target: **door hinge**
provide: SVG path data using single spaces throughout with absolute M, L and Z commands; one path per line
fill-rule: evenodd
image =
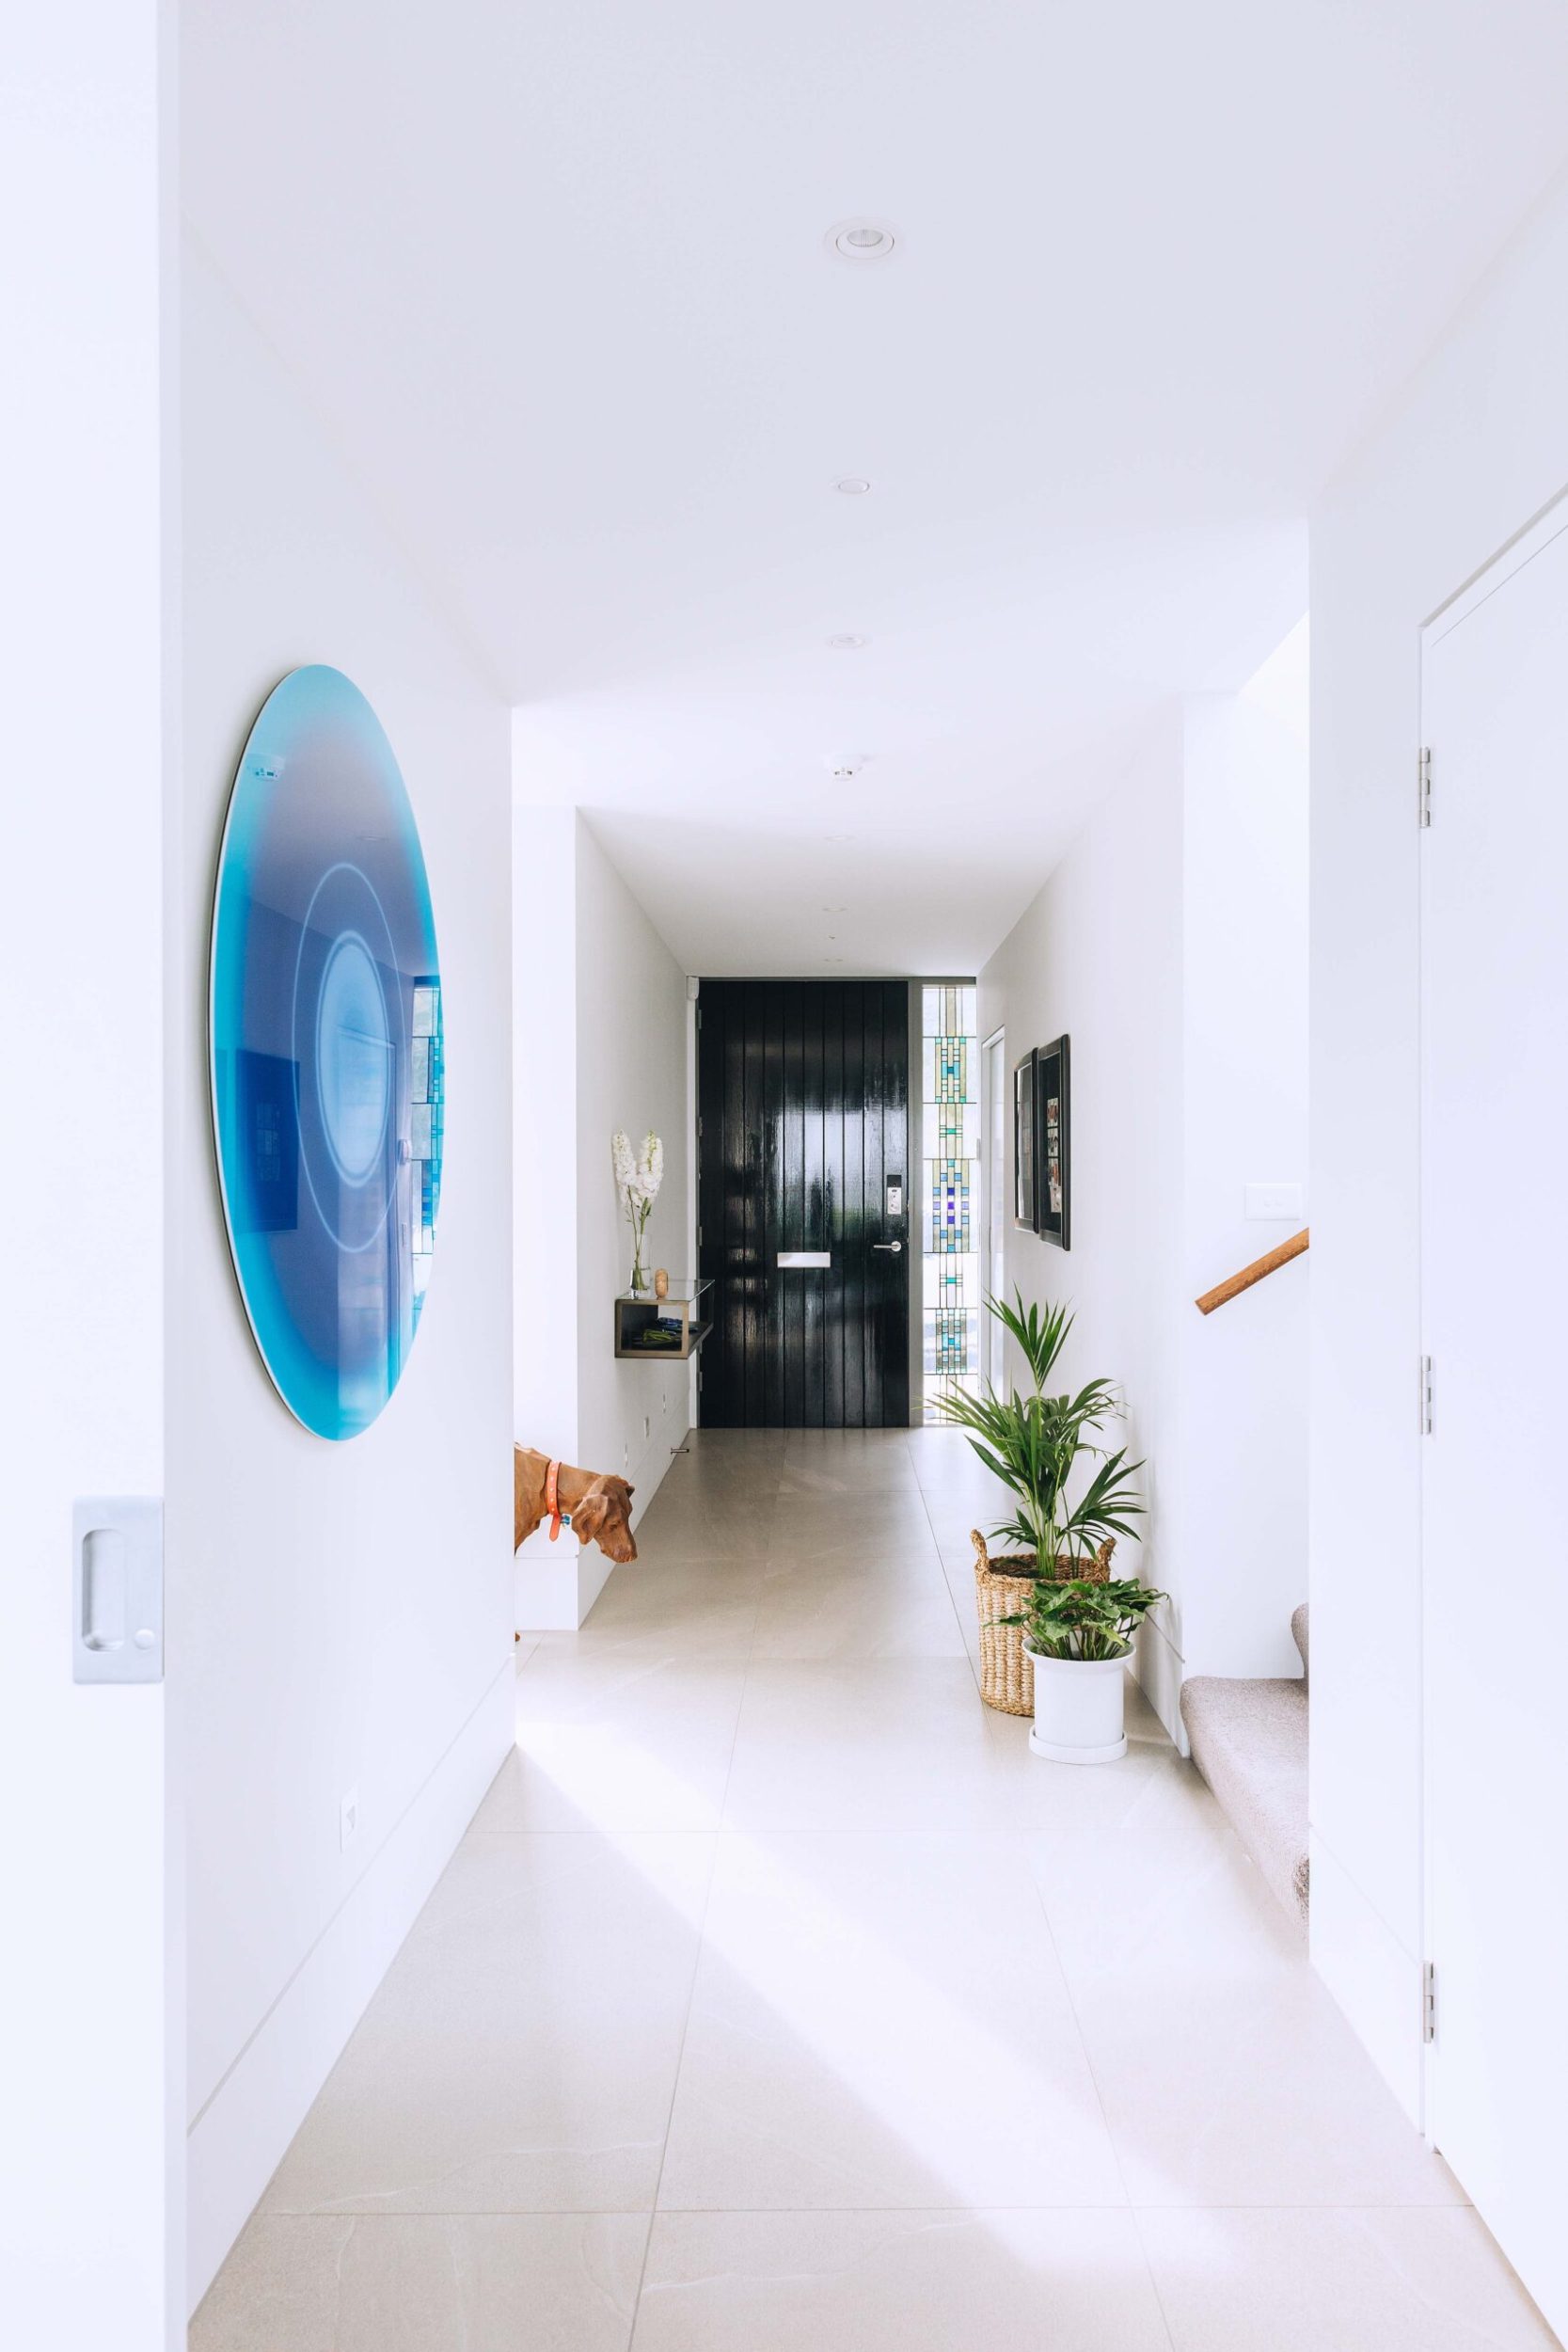
M 1429 2045 L 1434 2042 L 1436 2029 L 1436 1983 L 1434 1963 L 1429 1961 L 1424 1965 L 1422 1979 L 1422 2041 Z
M 704 1235 L 703 1226 L 699 1223 L 697 1230 L 697 1244 L 699 1250 L 703 1247 Z
M 697 1136 L 700 1141 L 703 1137 L 705 1130 L 704 1125 L 704 1120 L 700 1116 L 697 1120 Z
M 1433 1434 L 1433 1359 L 1430 1356 L 1422 1356 L 1419 1360 L 1419 1431 L 1424 1437 Z
M 1432 821 L 1432 755 L 1429 747 L 1422 747 L 1418 754 L 1418 826 L 1429 829 Z

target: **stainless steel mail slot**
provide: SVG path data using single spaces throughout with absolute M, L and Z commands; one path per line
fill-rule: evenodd
M 778 1253 L 776 1263 L 781 1268 L 826 1268 L 832 1265 L 832 1254 L 825 1251 L 791 1251 Z

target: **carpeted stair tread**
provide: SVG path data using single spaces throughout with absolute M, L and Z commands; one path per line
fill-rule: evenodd
M 1306 1918 L 1308 1896 L 1307 1827 L 1307 1696 L 1305 1679 L 1196 1677 L 1183 1683 L 1180 1703 L 1194 1759 L 1255 1864 L 1286 1908 Z

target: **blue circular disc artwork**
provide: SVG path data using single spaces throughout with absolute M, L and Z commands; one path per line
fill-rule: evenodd
M 441 983 L 426 872 L 412 808 L 391 746 L 371 705 L 344 675 L 327 666 L 293 671 L 268 697 L 246 740 L 230 801 L 217 879 L 211 966 L 211 1073 L 220 1182 L 233 1263 L 256 1343 L 282 1399 L 306 1428 L 335 1441 L 358 1435 L 377 1417 L 396 1387 L 414 1340 L 430 1277 L 440 1193 L 444 1111 Z

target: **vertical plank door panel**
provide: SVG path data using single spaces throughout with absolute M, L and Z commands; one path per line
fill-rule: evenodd
M 919 1253 L 911 1248 L 907 983 L 877 981 L 817 982 L 705 981 L 698 1057 L 700 1269 L 716 1282 L 713 1334 L 704 1366 L 700 1417 L 705 1426 L 895 1426 L 907 1423 L 909 1282 Z M 884 1190 L 890 1174 L 905 1179 L 906 1212 L 890 1218 Z M 779 1267 L 780 1252 L 826 1252 L 828 1267 Z

